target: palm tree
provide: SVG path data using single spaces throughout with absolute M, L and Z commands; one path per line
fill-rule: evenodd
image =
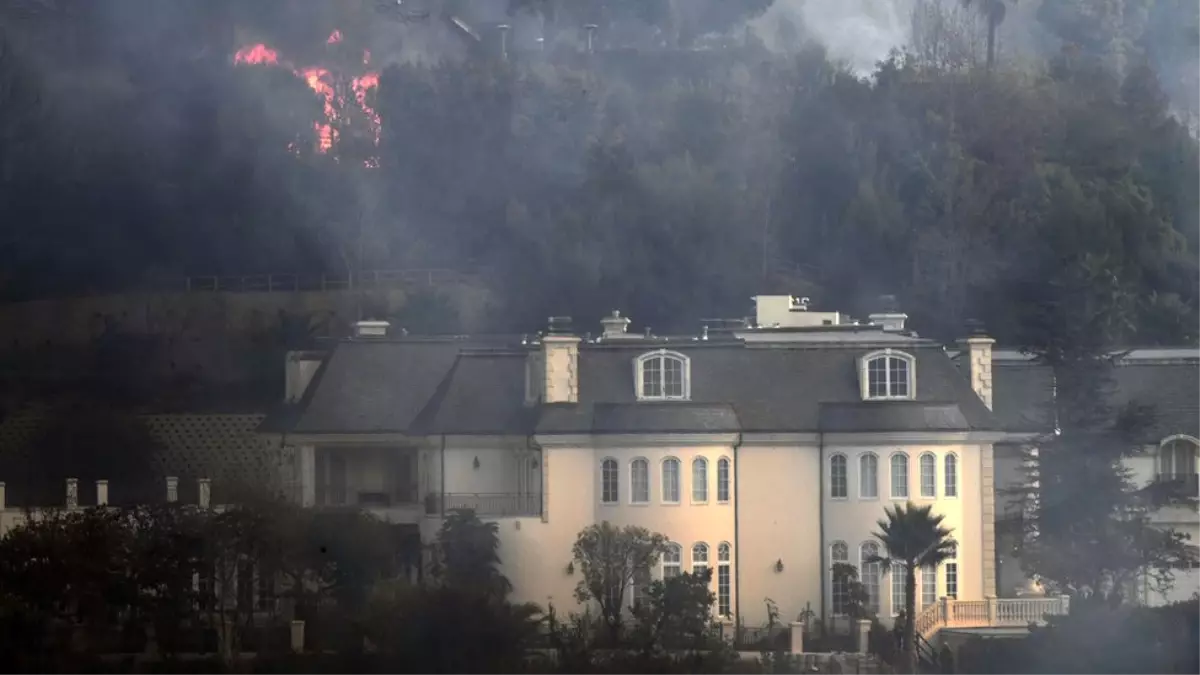
M 986 63 L 989 70 L 993 67 L 995 60 L 995 39 L 997 28 L 1004 21 L 1007 9 L 1005 0 L 961 0 L 962 5 L 967 8 L 976 6 L 987 21 L 987 54 Z
M 954 555 L 954 541 L 950 538 L 951 530 L 941 525 L 944 516 L 931 514 L 932 506 L 916 506 L 910 502 L 906 505 L 897 505 L 891 508 L 884 507 L 886 518 L 878 521 L 879 531 L 873 534 L 883 545 L 886 555 L 877 557 L 867 562 L 880 562 L 885 572 L 893 569 L 893 565 L 903 569 L 905 576 L 905 590 L 904 653 L 909 672 L 916 673 L 915 604 L 916 569 L 927 566 L 936 567 Z

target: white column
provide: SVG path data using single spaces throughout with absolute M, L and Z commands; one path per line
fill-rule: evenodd
M 174 503 L 178 501 L 178 477 L 166 477 L 167 495 L 167 501 L 170 503 Z
M 74 508 L 78 506 L 78 479 L 74 478 L 66 478 L 66 508 Z
M 109 498 L 108 491 L 108 480 L 102 479 L 96 481 L 96 502 L 97 506 L 104 506 L 108 505 Z
M 207 478 L 202 478 L 198 480 L 198 503 L 201 508 L 208 508 L 211 503 L 211 480 Z
M 315 447 L 311 445 L 299 446 L 297 453 L 297 459 L 300 470 L 300 504 L 305 507 L 315 506 L 315 482 L 316 478 L 315 465 Z

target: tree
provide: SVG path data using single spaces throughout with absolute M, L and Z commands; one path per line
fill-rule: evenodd
M 997 28 L 1004 21 L 1007 11 L 1006 0 L 962 0 L 963 5 L 967 7 L 976 6 L 983 16 L 987 24 L 987 65 L 989 69 L 993 68 L 995 63 L 995 40 Z
M 906 505 L 897 505 L 891 508 L 885 507 L 885 519 L 877 521 L 879 529 L 874 535 L 883 546 L 886 555 L 878 556 L 872 561 L 881 563 L 885 572 L 905 574 L 905 594 L 904 651 L 908 672 L 917 673 L 917 652 L 915 639 L 916 571 L 925 566 L 936 567 L 953 555 L 955 543 L 950 537 L 951 530 L 942 526 L 944 516 L 931 514 L 932 506 L 917 506 L 910 502 Z
M 714 624 L 712 606 L 716 598 L 711 589 L 712 570 L 706 569 L 698 574 L 686 573 L 666 579 L 652 582 L 647 589 L 645 602 L 634 607 L 634 635 L 643 653 L 648 655 L 655 650 L 686 648 L 698 649 L 705 647 L 713 636 Z
M 448 515 L 438 533 L 437 548 L 439 566 L 435 574 L 445 586 L 464 592 L 499 601 L 503 601 L 512 590 L 511 582 L 500 572 L 498 525 L 494 522 L 482 522 L 471 509 L 455 509 Z
M 596 602 L 610 638 L 615 642 L 620 633 L 621 616 L 628 593 L 640 571 L 648 571 L 656 565 L 667 544 L 666 536 L 630 524 L 622 528 L 605 521 L 586 528 L 580 532 L 573 547 L 573 557 L 581 577 L 575 592 L 576 598 L 582 603 L 591 600 Z

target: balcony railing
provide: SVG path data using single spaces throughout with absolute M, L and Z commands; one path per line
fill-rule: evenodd
M 1042 623 L 1047 616 L 1064 615 L 1069 612 L 1069 599 L 1066 595 L 1057 597 L 1001 599 L 997 598 L 975 601 L 958 601 L 944 597 L 938 602 L 927 606 L 916 615 L 915 628 L 918 633 L 927 639 L 943 627 L 958 627 L 962 628 L 1004 626 L 1027 626 L 1032 623 Z
M 1184 494 L 1190 494 L 1194 495 L 1200 492 L 1200 474 L 1194 473 L 1160 473 L 1155 477 L 1158 483 L 1168 484 Z
M 430 495 L 431 499 L 426 500 L 427 512 L 440 505 L 442 513 L 430 513 L 430 515 L 443 515 L 454 510 L 471 509 L 480 517 L 533 517 L 540 516 L 542 512 L 542 494 L 492 493 L 447 493 L 442 495 L 439 503 L 436 495 Z

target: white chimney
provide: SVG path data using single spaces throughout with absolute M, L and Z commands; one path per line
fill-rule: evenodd
M 900 312 L 886 312 L 884 313 L 873 313 L 868 316 L 869 321 L 874 324 L 881 326 L 885 332 L 900 332 L 905 330 L 905 323 L 907 319 L 907 314 Z
M 0 482 L 0 511 L 6 509 L 6 482 Z
M 993 409 L 992 351 L 995 340 L 983 334 L 977 334 L 958 341 L 962 350 L 962 354 L 968 358 L 968 372 L 972 388 L 989 409 Z
M 570 327 L 571 317 L 551 317 L 549 331 L 542 339 L 542 361 L 544 368 L 543 402 L 548 403 L 578 403 L 579 380 L 578 375 L 578 346 L 581 339 L 572 333 Z
M 806 297 L 799 297 L 787 295 L 761 295 L 753 297 L 756 307 L 756 324 L 758 328 L 810 328 L 841 325 L 841 315 L 837 312 L 823 312 L 809 310 L 810 299 Z
M 74 478 L 66 478 L 66 504 L 67 508 L 74 508 L 78 506 L 78 479 Z
M 178 501 L 178 477 L 166 477 L 167 491 L 167 501 L 170 503 L 174 503 Z
M 200 508 L 209 508 L 211 501 L 211 480 L 207 478 L 202 478 L 198 480 L 198 500 Z
M 614 310 L 611 315 L 602 319 L 601 322 L 603 329 L 602 338 L 614 338 L 624 336 L 631 321 L 626 317 L 622 317 L 618 310 Z
M 96 502 L 97 506 L 107 506 L 109 501 L 108 486 L 108 480 L 102 479 L 96 481 Z
M 390 325 L 389 321 L 381 320 L 363 320 L 355 323 L 353 334 L 355 338 L 381 338 L 387 336 Z

